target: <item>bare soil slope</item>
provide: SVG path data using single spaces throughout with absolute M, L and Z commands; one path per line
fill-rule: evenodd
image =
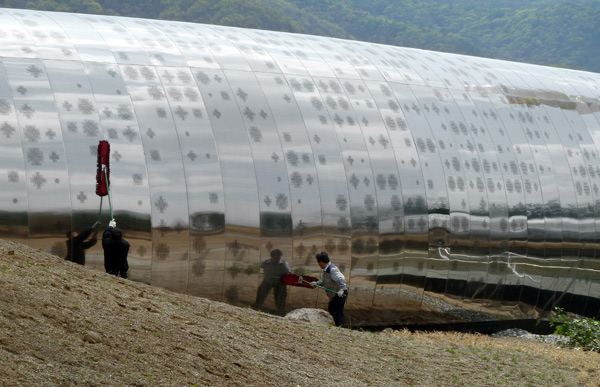
M 67 262 L 57 257 L 11 242 L 0 240 L 0 386 L 7 386 L 103 386 L 107 385 L 130 386 L 389 386 L 509 385 L 516 386 L 600 386 L 600 354 L 563 349 L 531 340 L 442 333 L 414 334 L 405 331 L 381 334 L 301 323 L 200 298 L 183 295 L 112 276 Z

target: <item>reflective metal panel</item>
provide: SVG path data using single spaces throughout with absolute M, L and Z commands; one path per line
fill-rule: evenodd
M 123 231 L 123 236 L 131 245 L 128 258 L 130 266 L 136 268 L 131 271 L 130 278 L 151 283 L 151 265 L 154 252 L 151 237 L 151 201 L 149 197 L 149 187 L 145 156 L 139 128 L 130 98 L 127 94 L 127 89 L 118 66 L 93 62 L 84 62 L 84 67 L 92 90 L 96 111 L 99 116 L 102 135 L 111 143 L 110 167 L 111 193 L 113 213 L 118 225 Z M 110 218 L 110 212 L 104 197 L 104 205 L 101 219 L 105 228 Z M 88 111 L 88 104 L 84 102 L 78 108 Z M 91 155 L 97 155 L 97 145 L 90 149 Z
M 322 217 L 322 224 L 323 242 L 328 244 L 329 249 L 335 246 L 335 253 L 331 253 L 331 258 L 348 280 L 351 268 L 351 235 L 352 229 L 348 179 L 351 178 L 346 173 L 338 139 L 332 125 L 325 99 L 320 95 L 317 83 L 310 78 L 303 76 L 286 75 L 286 81 L 290 86 L 301 112 L 314 154 L 319 185 Z M 321 271 L 315 260 L 315 255 L 326 247 L 317 245 L 309 248 L 305 264 L 313 275 L 319 276 Z M 320 291 L 317 305 L 324 308 L 329 299 Z M 333 80 L 326 84 L 331 87 L 340 86 Z M 351 292 L 353 290 L 352 283 L 349 283 Z M 352 302 L 352 296 L 350 296 L 348 304 Z
M 231 43 L 235 46 L 245 58 L 248 63 L 254 72 L 281 73 L 281 71 L 278 67 L 275 62 L 267 51 L 245 31 L 241 29 L 235 33 L 237 39 Z
M 225 247 L 224 274 L 222 278 L 217 277 L 211 278 L 215 287 L 221 287 L 221 300 L 238 305 L 252 305 L 255 300 L 260 249 L 260 209 L 255 167 L 249 137 L 242 118 L 242 114 L 235 98 L 236 91 L 229 86 L 226 75 L 221 71 L 195 69 L 194 74 L 209 116 L 214 133 L 223 182 L 225 214 L 225 230 L 224 237 Z
M 526 219 L 516 216 L 510 216 L 508 227 L 517 232 L 525 232 L 526 244 L 523 249 L 516 248 L 517 254 L 527 256 L 523 258 L 533 269 L 544 266 L 544 244 L 546 232 L 542 194 L 545 187 L 541 185 L 540 173 L 548 173 L 547 168 L 540 164 L 543 160 L 536 159 L 523 130 L 522 112 L 517 112 L 512 106 L 509 99 L 504 96 L 490 95 L 491 100 L 495 102 L 496 110 L 513 147 L 506 149 L 507 153 L 513 153 L 514 159 L 502 167 L 508 172 L 508 178 L 505 179 L 505 187 L 508 192 L 513 191 L 517 193 L 523 192 L 525 200 L 518 205 L 523 209 L 519 213 L 525 215 Z M 487 274 L 492 278 L 494 282 L 500 284 L 502 272 Z M 494 293 L 501 300 L 503 296 L 496 291 L 505 288 L 499 286 Z M 526 165 L 529 174 L 525 177 L 523 170 Z M 526 296 L 534 292 L 526 291 L 522 296 Z M 530 183 L 534 189 L 527 189 Z
M 101 36 L 107 46 L 109 46 L 117 63 L 126 64 L 150 65 L 152 62 L 139 40 L 126 28 L 121 23 L 122 19 L 99 16 L 83 16 L 83 18 L 97 34 Z
M 427 130 L 422 130 L 424 124 L 414 125 L 421 130 L 413 134 L 423 165 L 424 175 L 428 192 L 429 232 L 429 254 L 428 258 L 425 289 L 428 296 L 443 297 L 449 286 L 460 286 L 465 280 L 462 276 L 469 271 L 463 269 L 457 275 L 459 260 L 464 257 L 470 247 L 471 231 L 471 222 L 469 218 L 469 192 L 476 186 L 466 176 L 465 167 L 461 159 L 459 143 L 454 137 L 459 131 L 459 125 L 447 116 L 450 111 L 443 101 L 451 96 L 441 94 L 447 91 L 416 86 L 412 88 L 419 105 L 413 105 L 411 110 L 427 121 Z M 441 245 L 439 233 L 443 230 L 451 230 L 448 246 Z M 457 303 L 461 305 L 463 293 L 460 288 L 453 292 Z M 457 133 L 453 134 L 453 128 Z
M 597 165 L 598 159 L 592 158 L 591 153 L 595 153 L 593 142 L 580 116 L 574 109 L 570 110 L 563 109 L 563 113 L 570 117 L 569 121 L 572 125 L 573 130 L 570 134 L 575 141 L 571 141 L 571 148 L 567 150 L 563 157 L 568 160 L 575 183 L 575 190 L 577 197 L 578 206 L 576 214 L 579 226 L 578 237 L 578 259 L 564 255 L 561 260 L 561 265 L 564 269 L 561 275 L 561 283 L 553 289 L 558 291 L 553 295 L 552 303 L 557 303 L 562 307 L 569 308 L 572 298 L 569 294 L 578 292 L 576 288 L 580 282 L 577 278 L 579 273 L 576 267 L 582 265 L 582 260 L 593 258 L 595 254 L 596 229 L 594 204 L 597 199 L 597 195 L 592 189 L 593 178 L 589 171 L 588 165 Z M 545 113 L 546 109 L 537 109 Z
M 406 117 L 403 112 L 389 85 L 382 82 L 370 82 L 366 85 L 374 100 L 374 106 L 379 111 L 387 130 L 394 153 L 396 165 L 399 171 L 398 180 L 393 174 L 386 176 L 387 185 L 394 191 L 399 190 L 402 194 L 391 198 L 390 206 L 402 214 L 396 214 L 390 219 L 393 233 L 399 240 L 397 250 L 400 254 L 394 257 L 391 270 L 385 271 L 378 272 L 378 284 L 400 284 L 400 292 L 396 301 L 388 303 L 403 312 L 397 315 L 396 319 L 401 322 L 409 315 L 416 313 L 421 309 L 424 275 L 418 275 L 415 270 L 420 270 L 417 258 L 428 252 L 428 235 L 414 226 L 427 213 L 425 187 L 416 147 Z M 407 263 L 413 265 L 409 268 Z
M 187 293 L 206 296 L 213 298 L 220 297 L 220 288 L 210 281 L 223 280 L 223 261 L 225 254 L 224 227 L 224 196 L 221 172 L 212 126 L 210 122 L 209 115 L 194 77 L 192 68 L 160 68 L 159 72 L 164 86 L 170 82 L 170 86 L 164 90 L 170 105 L 170 115 L 174 121 L 183 163 L 183 170 L 187 195 L 187 206 L 189 213 L 189 266 L 187 270 Z M 175 231 L 181 233 L 186 231 L 176 226 Z M 176 77 L 168 77 L 170 73 L 175 73 Z
M 383 57 L 380 46 L 363 43 L 357 43 L 356 48 L 358 52 L 377 68 L 387 82 L 402 83 L 407 83 L 407 81 L 399 69 L 395 67 L 387 60 Z
M 554 306 L 595 317 L 600 311 L 599 221 L 600 201 L 600 75 L 591 73 L 321 37 L 177 22 L 1 9 L 0 16 L 0 235 L 64 256 L 66 231 L 79 231 L 97 220 L 100 201 L 93 193 L 98 140 L 108 140 L 111 145 L 111 201 L 113 214 L 132 247 L 129 254 L 130 278 L 179 291 L 281 314 L 300 307 L 328 307 L 325 292 L 279 284 L 279 278 L 269 278 L 286 297 L 256 299 L 267 278 L 260 265 L 278 248 L 294 274 L 320 276 L 314 254 L 326 250 L 347 278 L 350 292 L 346 306 L 346 325 L 380 325 L 548 317 Z M 103 254 L 99 244 L 87 252 L 87 265 L 103 270 Z M 106 224 L 112 212 L 105 198 L 100 220 Z
M 332 69 L 327 62 L 326 58 L 323 57 L 324 48 L 322 43 L 320 46 L 317 41 L 311 42 L 311 44 L 304 44 L 302 40 L 310 39 L 315 40 L 315 37 L 307 37 L 303 36 L 302 39 L 296 37 L 282 42 L 293 56 L 302 64 L 302 68 L 305 68 L 309 72 L 311 76 L 324 77 L 335 77 L 335 71 L 343 71 L 340 69 Z
M 491 250 L 490 241 L 491 237 L 490 230 L 491 215 L 493 206 L 490 197 L 496 188 L 491 181 L 486 180 L 485 155 L 486 148 L 482 145 L 488 132 L 482 132 L 470 121 L 473 111 L 463 112 L 457 107 L 458 100 L 465 100 L 468 96 L 457 92 L 454 100 L 453 94 L 443 89 L 435 89 L 442 114 L 449 129 L 443 132 L 452 135 L 448 140 L 449 144 L 454 146 L 458 158 L 463 168 L 466 185 L 468 204 L 464 206 L 464 194 L 460 200 L 460 207 L 451 207 L 451 227 L 456 227 L 458 223 L 454 218 L 460 219 L 460 230 L 461 238 L 452 241 L 451 254 L 452 260 L 446 292 L 447 297 L 464 297 L 464 303 L 469 304 L 471 299 L 466 286 L 470 279 L 479 277 L 485 272 L 490 261 Z M 467 208 L 470 217 L 463 213 Z M 502 197 L 497 204 L 502 205 Z
M 71 15 L 58 13 L 54 13 L 49 16 L 58 26 L 62 26 L 68 23 L 70 28 L 62 30 L 72 44 L 76 53 L 82 61 L 94 61 L 108 63 L 115 63 L 115 59 L 110 49 L 103 41 L 101 37 L 93 28 L 89 22 L 80 17 L 74 17 Z
M 507 216 L 501 215 L 495 218 L 490 226 L 492 237 L 495 233 L 500 242 L 496 253 L 490 252 L 490 263 L 486 272 L 477 280 L 469 280 L 471 299 L 484 298 L 494 294 L 498 281 L 489 281 L 488 278 L 493 278 L 494 274 L 500 272 L 505 273 L 509 298 L 519 300 L 521 296 L 523 283 L 529 276 L 525 271 L 527 267 L 526 259 L 527 215 L 525 203 L 525 191 L 540 190 L 539 183 L 529 181 L 529 176 L 536 171 L 530 171 L 527 163 L 523 164 L 528 168 L 522 189 L 515 189 L 515 177 L 520 182 L 523 169 L 520 165 L 510 147 L 511 142 L 507 130 L 489 97 L 482 89 L 480 93 L 471 93 L 470 95 L 477 108 L 477 113 L 484 123 L 484 129 L 489 136 L 494 147 L 492 157 L 486 163 L 482 162 L 484 172 L 496 174 L 500 178 L 495 183 L 495 189 L 504 194 L 506 198 L 508 212 Z M 488 192 L 493 190 L 488 186 Z
M 100 200 L 95 194 L 95 176 L 89 172 L 94 171 L 97 165 L 97 151 L 98 141 L 103 139 L 99 121 L 98 111 L 95 105 L 91 87 L 81 62 L 45 60 L 44 64 L 54 96 L 62 134 L 69 174 L 70 203 L 72 214 L 68 231 L 81 232 L 88 228 L 98 220 L 98 209 Z M 103 256 L 101 244 L 97 244 L 86 251 L 86 264 L 99 268 L 103 268 Z
M 147 66 L 119 65 L 140 130 L 141 141 L 144 147 L 150 194 L 152 221 L 153 256 L 152 267 L 152 284 L 184 293 L 187 289 L 187 275 L 189 263 L 189 249 L 187 192 L 179 138 L 175 128 L 176 124 L 190 114 L 178 103 L 187 98 L 184 85 L 193 84 L 193 78 L 187 69 L 168 68 Z M 196 90 L 196 99 L 200 95 Z
M 283 40 L 281 35 L 273 32 L 265 31 L 250 31 L 246 32 L 257 41 L 269 54 L 275 62 L 277 67 L 284 73 L 289 74 L 308 74 L 308 70 L 304 66 L 299 59 L 288 47 L 289 43 Z
M 589 186 L 586 170 L 583 166 L 583 156 L 575 135 L 569 126 L 568 121 L 561 117 L 551 117 L 555 114 L 549 114 L 555 124 L 557 135 L 563 147 L 563 157 L 568 168 L 573 182 L 568 192 L 575 201 L 575 207 L 568 208 L 563 210 L 563 228 L 564 240 L 567 245 L 562 251 L 560 262 L 557 266 L 561 268 L 559 276 L 552 276 L 549 285 L 541 288 L 548 294 L 541 307 L 551 311 L 552 305 L 558 304 L 565 306 L 564 296 L 570 291 L 576 275 L 579 254 L 586 254 L 582 246 L 591 235 L 595 235 L 595 223 L 587 220 L 586 210 L 591 204 L 591 191 L 586 195 L 584 191 L 585 184 Z M 561 175 L 555 170 L 557 177 Z M 561 189 L 563 184 L 558 184 Z M 548 109 L 543 110 L 549 113 Z
M 244 57 L 234 45 L 233 42 L 239 41 L 236 33 L 232 30 L 215 26 L 204 26 L 196 25 L 190 28 L 190 29 L 200 41 L 205 42 L 208 48 L 222 69 L 230 69 L 235 70 L 252 71 Z
M 3 63 L 17 119 L 19 134 L 22 140 L 22 150 L 25 162 L 24 177 L 27 183 L 29 243 L 34 248 L 48 248 L 61 253 L 64 249 L 65 234 L 69 229 L 71 210 L 68 186 L 68 173 L 61 129 L 56 112 L 54 97 L 42 61 L 38 59 L 20 59 L 4 58 Z M 11 102 L 7 100 L 9 107 Z
M 143 46 L 153 65 L 158 66 L 177 66 L 186 64 L 185 59 L 170 37 L 165 34 L 168 32 L 163 33 L 163 29 L 155 27 L 151 21 L 137 20 L 123 18 L 119 23 L 128 30 Z
M 564 198 L 569 196 L 573 197 L 574 192 L 566 192 L 560 180 L 571 180 L 569 175 L 560 173 L 561 166 L 568 165 L 564 152 L 557 152 L 560 148 L 560 142 L 554 134 L 554 128 L 548 125 L 542 125 L 540 130 L 535 126 L 535 122 L 544 122 L 540 119 L 539 112 L 543 115 L 543 111 L 538 112 L 536 108 L 521 104 L 517 112 L 525 134 L 528 138 L 536 161 L 544 202 L 544 216 L 546 227 L 546 233 L 544 247 L 544 261 L 540 260 L 542 266 L 552 264 L 560 266 L 559 256 L 565 253 L 565 243 L 566 239 L 565 228 L 569 223 L 569 215 L 561 207 L 570 199 Z M 542 300 L 546 293 L 540 292 L 537 303 L 543 313 L 546 302 Z M 562 228 L 562 247 L 553 242 Z M 542 278 L 542 289 L 545 283 L 554 279 L 552 278 Z M 542 141 L 546 143 L 546 147 L 538 146 Z
M 551 147 L 551 155 L 554 159 L 554 174 L 558 179 L 558 186 L 561 197 L 562 213 L 563 247 L 561 253 L 561 258 L 552 260 L 546 259 L 544 263 L 551 266 L 562 274 L 543 278 L 537 303 L 541 313 L 551 311 L 551 306 L 559 303 L 563 298 L 558 291 L 565 286 L 570 286 L 575 273 L 574 268 L 579 251 L 580 223 L 579 215 L 577 208 L 582 208 L 583 194 L 582 183 L 577 176 L 578 170 L 573 166 L 576 162 L 573 157 L 579 158 L 580 152 L 573 142 L 573 135 L 569 133 L 571 131 L 566 122 L 561 122 L 561 114 L 557 111 L 558 115 L 549 115 L 552 125 L 547 129 L 551 134 L 555 129 L 559 138 L 555 146 Z M 528 135 L 533 137 L 532 131 L 527 125 L 528 121 L 533 122 L 531 115 L 527 108 L 529 104 L 525 104 L 520 101 L 536 98 L 544 106 L 545 92 L 541 90 L 534 92 L 525 88 L 513 87 L 513 94 L 518 95 L 515 99 L 522 110 L 518 114 Z M 533 74 L 524 75 L 521 69 L 513 70 L 511 65 L 512 73 L 519 75 L 521 78 L 526 77 L 528 84 L 540 84 Z M 544 172 L 542 164 L 538 164 L 541 177 Z M 560 284 L 563 277 L 568 284 Z M 555 94 L 554 98 L 560 100 L 561 96 Z M 544 107 L 543 114 L 548 114 L 548 110 Z M 576 196 L 578 186 L 581 196 Z M 542 96 L 541 101 L 536 95 Z M 543 193 L 547 189 L 544 185 Z M 566 172 L 571 169 L 571 173 Z M 546 173 L 550 172 L 546 169 Z
M 486 123 L 487 112 L 480 110 L 490 105 L 486 95 L 457 91 L 453 91 L 454 100 L 461 112 L 468 131 L 471 135 L 472 144 L 478 154 L 478 159 L 471 159 L 471 166 L 477 173 L 477 168 L 483 176 L 485 193 L 487 193 L 487 211 L 483 208 L 479 208 L 479 216 L 471 216 L 472 224 L 478 224 L 472 233 L 480 245 L 473 244 L 473 250 L 468 260 L 470 264 L 464 297 L 464 307 L 479 311 L 481 303 L 478 301 L 483 298 L 486 293 L 486 278 L 489 265 L 494 262 L 504 262 L 508 267 L 508 235 L 501 225 L 508 225 L 508 206 L 507 195 L 504 189 L 504 174 L 500 164 L 495 137 L 499 136 L 492 120 Z M 511 271 L 507 271 L 506 289 L 504 301 L 513 304 L 517 302 L 520 295 L 520 277 Z M 479 108 L 475 102 L 479 100 Z M 484 205 L 480 198 L 479 202 Z
M 420 56 L 413 55 L 412 50 L 399 47 L 391 47 L 382 47 L 381 52 L 386 61 L 390 63 L 396 70 L 402 74 L 402 76 L 408 84 L 419 85 L 425 85 L 426 82 L 421 77 L 415 68 L 421 59 Z
M 287 177 L 288 175 L 280 140 L 271 111 L 258 80 L 244 72 L 226 71 L 226 75 L 234 97 L 242 114 L 243 120 L 254 162 L 259 199 L 260 217 L 260 224 L 259 257 L 260 263 L 270 258 L 270 252 L 275 249 L 280 249 L 286 260 L 292 256 L 292 247 L 289 242 L 292 235 L 293 229 L 291 214 L 293 206 L 290 195 L 290 189 Z M 247 280 L 253 280 L 256 285 L 262 282 L 264 278 L 257 278 L 258 269 Z M 271 305 L 273 311 L 277 311 L 272 298 L 269 297 L 266 305 Z M 278 313 L 283 314 L 287 308 L 280 303 Z
M 347 278 L 352 285 L 352 302 L 360 312 L 369 315 L 375 289 L 375 275 L 377 271 L 377 256 L 379 243 L 378 204 L 374 177 L 366 144 L 368 140 L 364 138 L 361 124 L 356 116 L 354 106 L 348 98 L 346 91 L 342 84 L 338 81 L 329 80 L 325 78 L 314 78 L 322 98 L 341 152 L 349 192 L 347 203 L 350 213 L 350 221 L 352 226 L 351 237 L 351 256 L 349 278 Z M 353 315 L 358 323 L 367 319 L 358 313 Z
M 0 11 L 0 42 L 2 45 L 2 57 L 31 58 L 39 58 L 39 53 L 36 45 L 32 38 L 28 33 L 24 25 L 17 20 L 17 18 L 7 11 Z
M 161 44 L 169 44 L 162 41 L 167 39 L 172 42 L 175 48 L 167 46 L 174 55 L 181 55 L 185 60 L 188 66 L 206 68 L 220 68 L 219 64 L 214 57 L 205 43 L 204 39 L 198 37 L 194 32 L 194 26 L 184 23 L 177 23 L 154 20 L 150 24 L 163 32 L 164 36 L 161 40 Z M 180 59 L 173 58 L 179 63 Z M 197 31 L 204 31 L 200 29 Z
M 430 53 L 423 53 L 425 54 L 414 57 L 412 55 L 408 54 L 409 61 L 410 65 L 415 73 L 419 75 L 419 76 L 427 86 L 439 88 L 443 88 L 448 86 L 445 81 L 440 78 L 441 73 L 437 71 L 433 71 L 431 65 L 435 66 L 437 59 Z M 408 67 L 407 64 L 403 66 Z
M 356 115 L 356 122 L 361 128 L 363 138 L 370 163 L 372 179 L 372 185 L 375 191 L 377 208 L 372 210 L 365 219 L 364 233 L 370 236 L 363 245 L 365 249 L 362 260 L 362 270 L 366 269 L 366 273 L 355 269 L 356 273 L 353 277 L 353 284 L 358 279 L 371 282 L 393 275 L 398 271 L 403 252 L 403 235 L 395 227 L 395 219 L 402 219 L 404 215 L 399 173 L 392 143 L 383 119 L 376 108 L 375 101 L 364 82 L 347 80 L 342 84 Z M 386 321 L 392 316 L 389 311 L 395 305 L 400 294 L 400 277 L 394 280 L 377 283 L 372 303 L 371 315 L 381 316 L 384 322 L 383 316 L 387 316 Z M 374 206 L 373 200 L 366 200 L 365 205 Z M 400 323 L 399 315 L 394 323 Z M 378 239 L 378 246 L 372 243 Z
M 425 193 L 422 197 L 409 197 L 405 199 L 405 227 L 406 249 L 403 271 L 403 283 L 411 284 L 416 287 L 414 296 L 424 302 L 428 300 L 421 293 L 427 286 L 433 293 L 437 287 L 444 288 L 447 275 L 447 269 L 440 255 L 444 253 L 446 243 L 443 234 L 443 230 L 449 228 L 449 210 L 448 197 L 445 185 L 441 184 L 445 179 L 440 155 L 427 146 L 427 139 L 433 142 L 432 128 L 428 122 L 420 102 L 413 92 L 419 93 L 420 88 L 412 89 L 408 85 L 392 84 L 391 91 L 396 99 L 388 99 L 388 106 L 395 112 L 402 112 L 408 129 L 411 135 L 410 143 L 405 141 L 406 145 L 414 146 L 417 156 L 406 161 L 413 167 L 420 165 L 422 177 L 414 180 L 402 180 L 402 186 L 411 187 L 416 190 L 422 186 Z M 423 245 L 427 245 L 427 249 L 423 249 Z
M 22 10 L 17 13 L 12 14 L 24 27 L 36 46 L 41 58 L 46 59 L 55 59 L 81 61 L 81 60 L 71 41 L 60 27 L 50 18 L 45 13 L 41 12 L 26 10 Z
M 324 50 L 333 49 L 341 53 L 359 73 L 360 77 L 364 80 L 383 81 L 383 76 L 375 65 L 367 58 L 361 52 L 355 44 L 351 44 L 348 42 L 336 40 L 326 40 L 324 39 L 318 43 Z
M 299 275 L 311 275 L 315 264 L 315 252 L 318 248 L 327 250 L 330 254 L 337 254 L 337 246 L 334 239 L 327 239 L 323 244 L 322 227 L 322 220 L 319 183 L 316 167 L 316 161 L 309 137 L 299 108 L 290 87 L 282 75 L 257 74 L 257 79 L 260 84 L 276 125 L 283 154 L 282 159 L 276 158 L 277 162 L 281 163 L 285 162 L 290 193 L 291 220 L 293 229 L 290 236 L 292 244 L 283 244 L 283 259 L 290 264 L 292 272 Z M 319 293 L 303 288 L 289 288 L 286 309 L 292 309 L 315 304 Z
M 600 173 L 600 167 L 597 165 L 600 161 L 597 150 L 598 140 L 598 132 L 600 128 L 600 105 L 597 99 L 592 99 L 584 96 L 588 87 L 593 84 L 587 77 L 583 79 L 558 79 L 564 91 L 567 91 L 579 114 L 580 122 L 576 130 L 577 137 L 581 143 L 582 152 L 587 173 L 590 180 L 590 189 L 593 202 L 588 210 L 594 221 L 597 230 L 600 224 L 596 215 L 600 209 L 598 197 L 600 190 Z M 600 265 L 597 258 L 600 254 L 598 250 L 598 230 L 596 231 L 593 242 L 585 241 L 582 247 L 594 247 L 594 259 L 590 259 L 591 252 L 580 255 L 573 288 L 572 297 L 569 309 L 585 315 L 591 315 L 600 313 L 595 311 L 597 304 L 589 301 L 588 296 L 592 297 L 599 291 L 598 284 L 598 277 L 600 273 Z M 588 193 L 584 184 L 584 193 Z M 587 252 L 588 248 L 583 250 Z
M 321 39 L 316 37 L 311 37 L 311 41 L 307 48 L 303 48 L 295 53 L 303 62 L 305 66 L 313 76 L 332 76 L 345 79 L 360 79 L 361 77 L 357 71 L 340 52 L 338 52 Z M 315 48 L 316 53 L 309 51 L 310 46 Z M 320 73 L 315 73 L 314 69 L 318 69 Z
M 0 151 L 3 156 L 0 165 L 0 208 L 0 225 L 2 237 L 22 243 L 28 243 L 29 232 L 28 219 L 27 176 L 25 170 L 25 156 L 22 146 L 22 140 L 13 100 L 4 66 L 1 63 L 0 70 Z

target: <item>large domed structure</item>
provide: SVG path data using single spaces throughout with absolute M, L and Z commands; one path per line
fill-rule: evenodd
M 581 314 L 599 316 L 600 266 L 598 259 L 600 160 L 600 75 L 592 73 L 313 36 L 166 21 L 2 9 L 0 17 L 0 236 L 63 255 L 66 232 L 90 226 L 98 216 L 100 200 L 94 193 L 98 141 L 111 142 L 111 193 L 115 219 L 132 246 L 129 258 L 132 278 L 154 285 L 243 306 L 253 304 L 260 278 L 259 265 L 274 247 L 280 249 L 295 273 L 319 275 L 315 254 L 326 250 L 345 275 L 351 288 L 346 310 L 350 325 L 396 324 L 538 318 L 557 305 Z M 290 288 L 287 309 L 325 305 L 325 295 L 303 288 Z M 88 265 L 102 268 L 101 246 L 88 252 Z M 105 206 L 100 219 L 107 225 L 109 215 Z

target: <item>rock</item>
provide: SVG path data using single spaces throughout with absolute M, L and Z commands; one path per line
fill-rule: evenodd
M 328 326 L 331 325 L 335 325 L 334 321 L 331 315 L 326 311 L 321 309 L 311 308 L 303 308 L 301 309 L 297 309 L 290 312 L 284 317 L 288 319 L 295 321 L 304 321 L 309 322 L 315 324 Z
M 102 339 L 100 335 L 98 333 L 94 332 L 89 332 L 83 337 L 83 341 L 86 342 L 93 344 L 100 343 L 101 343 Z

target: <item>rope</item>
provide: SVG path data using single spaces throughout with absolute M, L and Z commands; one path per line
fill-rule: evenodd
M 110 211 L 110 219 L 112 220 L 114 219 L 113 214 L 113 210 L 112 206 L 110 190 L 109 186 L 107 170 L 106 171 L 106 166 L 103 166 L 105 177 L 106 184 L 107 188 L 108 196 Z
M 110 190 L 108 182 L 108 178 L 106 168 L 103 164 L 103 168 L 105 176 L 106 184 L 107 188 L 110 212 L 110 220 L 114 219 L 113 216 L 113 211 L 111 199 L 110 194 Z M 101 199 L 100 204 L 98 215 L 98 224 L 101 224 L 101 216 L 103 201 L 103 196 L 100 196 Z
M 102 206 L 103 202 L 103 198 L 101 195 L 101 199 L 98 215 L 98 224 L 100 224 L 101 216 Z
M 314 286 L 325 290 L 336 294 L 337 295 L 338 293 L 339 292 L 322 286 L 320 285 L 315 284 Z M 281 278 L 281 276 L 268 276 L 263 274 L 259 274 L 260 277 L 269 278 Z M 307 281 L 303 279 L 299 278 L 299 280 L 308 284 L 313 284 L 309 281 Z M 344 297 L 346 296 L 344 293 Z
M 338 292 L 337 291 L 324 287 L 320 285 L 314 284 L 314 286 L 325 290 L 336 294 L 337 296 Z M 303 279 L 301 279 L 301 281 L 309 284 L 313 284 L 312 283 Z M 344 296 L 345 298 L 345 293 Z

